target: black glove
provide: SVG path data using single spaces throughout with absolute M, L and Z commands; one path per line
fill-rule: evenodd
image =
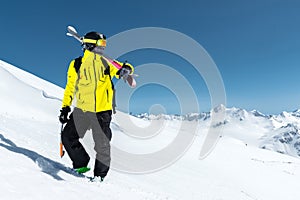
M 117 73 L 118 76 L 119 74 L 119 77 L 124 79 L 125 81 L 130 73 L 131 74 L 132 69 L 127 65 L 125 64 Z
M 61 113 L 59 117 L 59 121 L 63 124 L 65 124 L 68 120 L 68 114 L 71 110 L 69 106 L 65 106 L 67 107 L 63 107 L 60 111 Z

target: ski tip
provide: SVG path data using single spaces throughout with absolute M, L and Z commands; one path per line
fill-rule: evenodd
M 68 31 L 71 31 L 77 33 L 76 29 L 72 26 L 70 25 L 68 26 L 67 27 Z

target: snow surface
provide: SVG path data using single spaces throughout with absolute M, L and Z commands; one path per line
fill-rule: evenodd
M 300 164 L 298 147 L 300 118 L 299 110 L 291 113 L 285 112 L 277 116 L 267 116 L 257 111 L 247 111 L 236 108 L 226 109 L 226 118 L 222 124 L 223 128 L 222 136 L 213 152 L 203 160 L 199 160 L 199 153 L 204 137 L 204 133 L 210 124 L 210 113 L 192 114 L 185 116 L 152 116 L 144 115 L 137 118 L 120 112 L 114 117 L 112 125 L 113 135 L 112 144 L 129 152 L 136 152 L 147 153 L 155 151 L 165 146 L 174 138 L 173 134 L 181 121 L 186 121 L 199 124 L 197 135 L 195 141 L 184 155 L 173 165 L 153 173 L 136 175 L 117 171 L 112 169 L 103 183 L 92 183 L 72 172 L 70 159 L 66 156 L 61 159 L 58 154 L 58 146 L 60 126 L 57 118 L 61 104 L 63 89 L 56 86 L 4 62 L 0 61 L 0 157 L 0 199 L 43 199 L 47 200 L 58 199 L 66 200 L 83 199 L 119 200 L 124 199 L 170 200 L 174 199 L 199 200 L 296 200 L 300 200 Z M 164 118 L 164 128 L 160 135 L 153 135 L 150 141 L 131 137 L 130 129 L 117 121 L 128 116 L 134 123 L 141 127 L 145 127 Z M 83 141 L 86 147 L 92 144 L 89 133 Z

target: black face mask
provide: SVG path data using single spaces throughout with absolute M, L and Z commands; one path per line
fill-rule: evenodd
M 93 48 L 92 51 L 92 52 L 96 53 L 100 55 L 103 55 L 104 53 L 104 49 L 106 48 L 101 46 L 97 46 Z

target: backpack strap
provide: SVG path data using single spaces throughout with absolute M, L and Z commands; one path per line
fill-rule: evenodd
M 82 56 L 80 56 L 74 60 L 74 64 L 73 68 L 74 67 L 78 77 L 76 81 L 75 88 L 76 93 L 78 89 L 77 85 L 78 85 L 80 74 L 79 76 L 80 71 L 79 70 L 82 63 Z
M 114 90 L 114 86 L 111 76 L 110 71 L 110 67 L 106 60 L 102 57 L 101 56 L 101 60 L 105 68 L 104 73 L 105 75 L 109 75 L 110 80 L 111 82 L 112 90 Z
M 81 56 L 77 58 L 76 58 L 74 63 L 74 67 L 77 74 L 79 70 L 82 63 L 82 56 Z
M 114 87 L 114 86 L 110 72 L 110 65 L 107 63 L 106 58 L 105 60 L 102 56 L 101 59 L 101 60 L 105 68 L 104 74 L 109 76 L 111 82 L 111 86 L 113 91 L 113 97 L 112 101 L 113 100 L 112 104 L 113 110 L 114 115 L 116 112 L 115 107 L 116 109 L 116 91 Z

